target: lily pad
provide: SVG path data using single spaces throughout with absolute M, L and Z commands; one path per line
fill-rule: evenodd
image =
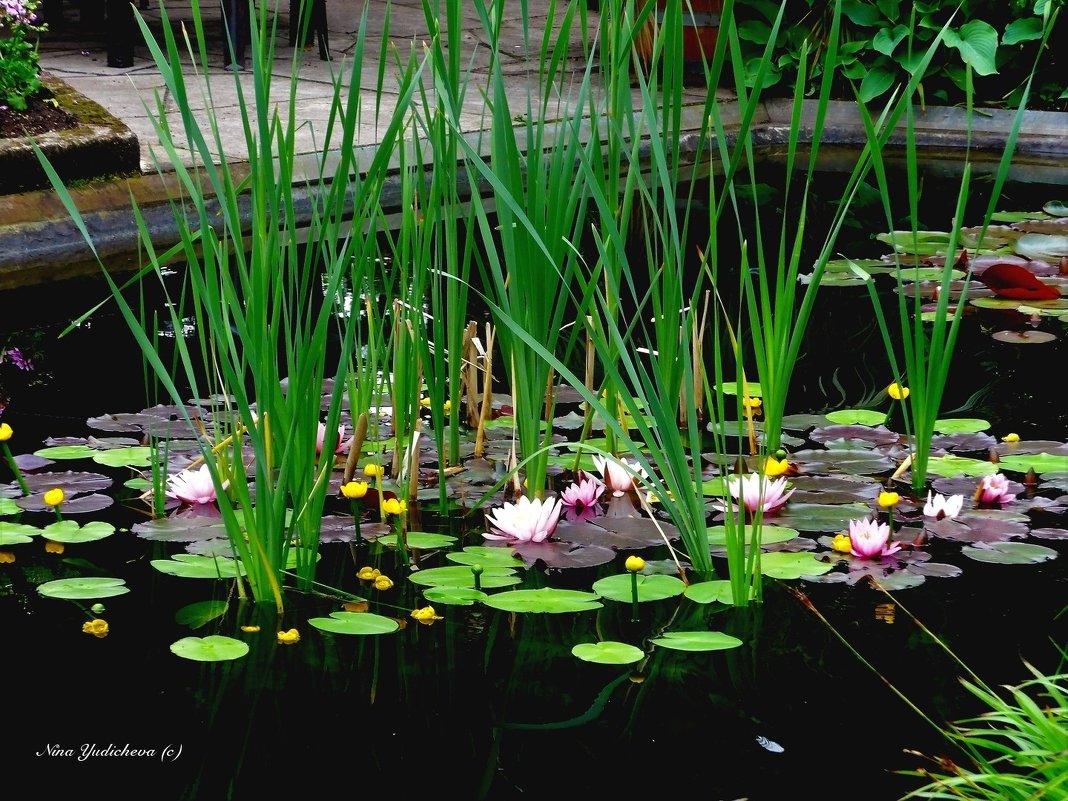
M 37 587 L 39 593 L 47 597 L 71 600 L 96 599 L 118 596 L 130 592 L 123 579 L 104 577 L 80 577 L 49 581 Z
M 474 577 L 470 567 L 459 565 L 430 568 L 412 573 L 408 578 L 412 583 L 425 586 L 445 586 L 467 588 L 474 588 Z M 513 569 L 493 566 L 486 566 L 480 578 L 480 586 L 484 588 L 497 588 L 521 583 L 522 580 Z
M 637 600 L 641 602 L 661 600 L 683 594 L 686 586 L 679 578 L 667 575 L 647 575 L 637 574 Z M 621 602 L 633 602 L 632 576 L 628 574 L 616 574 L 598 580 L 592 586 L 592 590 L 603 598 Z
M 934 424 L 934 430 L 943 434 L 976 433 L 988 430 L 991 424 L 986 420 L 975 418 L 957 418 L 955 419 L 937 419 Z
M 246 655 L 250 649 L 248 644 L 240 640 L 219 635 L 210 635 L 204 638 L 192 637 L 186 637 L 171 644 L 170 650 L 179 657 L 195 661 L 210 662 L 235 660 Z
M 582 591 L 547 588 L 541 588 L 534 590 L 514 590 L 491 595 L 485 600 L 486 605 L 503 611 L 522 613 L 565 613 L 589 611 L 602 608 L 599 595 Z
M 790 502 L 775 517 L 777 526 L 788 526 L 804 531 L 837 532 L 848 528 L 849 521 L 871 515 L 872 511 L 870 506 L 864 503 L 834 504 L 813 504 L 809 503 L 795 504 Z
M 817 576 L 828 572 L 832 569 L 832 565 L 819 559 L 816 554 L 807 552 L 797 553 L 782 551 L 760 555 L 760 567 L 763 574 L 773 578 L 782 579 L 795 579 L 810 575 Z
M 507 548 L 488 546 L 467 546 L 461 551 L 450 552 L 445 555 L 446 559 L 459 564 L 472 566 L 480 564 L 485 568 L 491 567 L 510 568 L 522 568 L 525 564 L 522 559 L 518 558 Z
M 1016 454 L 1001 456 L 997 466 L 1002 470 L 1014 472 L 1025 473 L 1033 468 L 1037 474 L 1050 473 L 1058 473 L 1068 469 L 1068 455 L 1060 454 L 1040 453 L 1036 454 Z
M 208 600 L 185 605 L 175 613 L 175 623 L 197 629 L 222 616 L 228 610 L 228 603 L 224 600 Z
M 791 528 L 770 524 L 761 524 L 760 529 L 760 541 L 762 545 L 785 542 L 799 536 L 798 530 Z M 727 542 L 727 527 L 722 525 L 718 525 L 707 528 L 708 541 L 710 545 L 720 545 L 725 546 Z M 750 524 L 745 524 L 744 540 L 747 544 L 752 541 L 754 526 Z
M 666 633 L 661 637 L 650 640 L 654 645 L 675 650 L 694 652 L 732 649 L 743 645 L 743 640 L 721 632 L 709 631 L 672 631 Z
M 611 641 L 603 641 L 596 643 L 582 643 L 575 645 L 572 649 L 572 654 L 583 661 L 602 664 L 631 664 L 641 661 L 646 655 L 641 649 L 626 643 Z
M 116 448 L 96 452 L 93 456 L 93 461 L 99 464 L 112 467 L 151 467 L 152 449 L 144 446 Z
M 18 514 L 21 510 L 13 498 L 0 497 L 0 516 L 5 516 Z
M 412 531 L 407 533 L 406 540 L 408 547 L 423 550 L 446 548 L 456 542 L 457 538 L 453 536 L 427 532 Z M 392 547 L 397 547 L 397 534 L 390 534 L 375 538 L 376 542 Z
M 330 613 L 330 617 L 320 617 L 308 619 L 308 623 L 319 630 L 335 634 L 358 635 L 376 635 L 392 633 L 400 628 L 400 624 L 395 619 L 371 613 L 351 612 L 338 611 Z
M 994 332 L 990 337 L 998 341 L 1014 344 L 1044 344 L 1055 341 L 1058 337 L 1050 332 L 1034 330 L 1005 330 Z
M 685 588 L 685 596 L 693 602 L 705 604 L 716 602 L 728 605 L 734 605 L 734 599 L 730 581 L 726 580 L 712 580 L 691 584 Z M 750 599 L 755 598 L 755 589 L 750 587 Z
M 957 456 L 951 453 L 943 456 L 929 459 L 927 466 L 927 471 L 930 476 L 952 477 L 964 475 L 979 476 L 993 475 L 999 471 L 999 466 L 987 460 L 983 460 Z
M 1055 262 L 1068 255 L 1068 236 L 1063 235 L 1028 233 L 1018 238 L 1013 245 L 1013 250 L 1018 254 L 1032 260 L 1039 261 Z
M 212 557 L 190 554 L 176 554 L 170 559 L 152 560 L 150 564 L 158 570 L 169 575 L 188 578 L 208 579 L 233 578 L 246 573 L 240 562 L 232 559 L 220 557 Z
M 888 417 L 887 413 L 874 410 L 860 409 L 834 410 L 826 414 L 826 418 L 832 423 L 840 425 L 858 425 L 878 426 L 884 424 Z
M 0 521 L 0 545 L 11 545 L 28 543 L 32 541 L 32 537 L 42 533 L 41 529 L 29 525 L 12 523 L 4 521 Z
M 59 446 L 48 447 L 35 451 L 34 455 L 44 459 L 57 460 L 64 460 L 88 458 L 93 458 L 98 452 L 98 451 L 86 445 L 63 445 Z
M 56 542 L 68 544 L 83 543 L 103 539 L 115 533 L 115 528 L 112 524 L 101 521 L 92 521 L 80 527 L 76 522 L 69 520 L 60 520 L 45 527 L 42 532 L 43 536 L 47 539 Z
M 423 592 L 424 597 L 430 601 L 447 605 L 455 605 L 470 606 L 477 602 L 482 602 L 487 597 L 486 593 L 469 588 L 442 586 L 440 587 L 431 587 Z
M 982 543 L 971 546 L 966 546 L 961 549 L 962 554 L 977 561 L 1000 564 L 1033 564 L 1055 559 L 1058 555 L 1058 551 L 1032 543 L 1006 542 Z

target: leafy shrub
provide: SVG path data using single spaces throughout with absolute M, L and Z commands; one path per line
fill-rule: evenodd
M 950 23 L 939 52 L 922 82 L 919 95 L 925 103 L 951 105 L 965 101 L 969 66 L 978 105 L 1018 107 L 1024 81 L 1041 55 L 1032 92 L 1031 107 L 1068 109 L 1063 56 L 1042 42 L 1045 23 L 1063 8 L 1065 0 L 965 0 L 958 6 L 930 0 L 909 3 L 902 0 L 843 0 L 843 37 L 840 98 L 854 98 L 850 83 L 857 87 L 857 96 L 866 103 L 886 95 L 896 85 L 903 84 L 943 27 Z M 834 0 L 803 0 L 789 3 L 775 44 L 774 69 L 765 79 L 765 90 L 797 73 L 804 40 L 809 39 L 816 48 L 827 34 Z M 755 66 L 768 43 L 780 5 L 776 0 L 754 0 L 734 6 L 749 86 L 757 79 Z M 809 91 L 814 92 L 821 77 L 817 67 L 810 76 Z
M 36 38 L 31 35 L 43 30 L 44 26 L 37 23 L 36 11 L 38 3 L 33 0 L 0 0 L 0 102 L 20 111 L 27 108 L 27 100 L 41 89 L 39 58 Z

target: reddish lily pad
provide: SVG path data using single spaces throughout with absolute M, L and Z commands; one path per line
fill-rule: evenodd
M 976 543 L 991 543 L 1008 541 L 1013 538 L 1027 537 L 1028 528 L 1025 523 L 1009 520 L 1003 520 L 981 515 L 966 514 L 955 519 L 945 519 L 927 522 L 925 528 L 931 534 L 940 538 L 961 542 Z
M 1057 336 L 1049 332 L 1034 330 L 1003 330 L 992 333 L 991 337 L 998 341 L 1015 344 L 1045 344 L 1056 340 Z
M 1050 540 L 1068 540 L 1068 529 L 1045 527 L 1047 528 L 1032 529 L 1029 533 L 1031 537 Z
M 612 548 L 593 545 L 578 545 L 567 542 L 551 540 L 541 543 L 523 543 L 511 546 L 512 553 L 522 559 L 529 568 L 541 562 L 548 568 L 577 568 L 598 566 L 612 561 L 615 557 L 615 552 Z

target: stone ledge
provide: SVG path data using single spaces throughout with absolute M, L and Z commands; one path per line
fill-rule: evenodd
M 140 173 L 139 143 L 135 134 L 123 123 L 100 106 L 57 78 L 43 73 L 42 82 L 54 95 L 60 106 L 78 118 L 81 124 L 76 128 L 40 135 L 35 141 L 68 187 L 73 182 L 126 176 Z M 51 188 L 51 184 L 29 140 L 25 138 L 0 139 L 0 195 Z

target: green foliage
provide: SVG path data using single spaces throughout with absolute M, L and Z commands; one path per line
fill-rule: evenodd
M 36 94 L 41 88 L 38 47 L 36 41 L 31 41 L 29 34 L 43 30 L 43 26 L 34 24 L 34 13 L 38 4 L 30 0 L 26 2 L 14 1 L 0 6 L 0 34 L 6 30 L 6 34 L 0 36 L 0 102 L 20 111 L 27 108 L 27 99 Z
M 969 70 L 976 76 L 975 89 L 981 105 L 1017 106 L 1032 64 L 1041 52 L 1045 63 L 1035 76 L 1031 102 L 1041 107 L 1065 109 L 1068 94 L 1063 77 L 1064 64 L 1056 65 L 1057 53 L 1043 52 L 1041 45 L 1046 19 L 1064 5 L 1063 0 L 1016 0 L 1006 4 L 991 0 L 965 0 L 959 5 L 934 2 L 905 3 L 900 0 L 850 0 L 843 4 L 841 71 L 843 79 L 836 92 L 839 99 L 853 99 L 847 83 L 857 86 L 859 99 L 867 102 L 883 96 L 916 73 L 918 58 L 933 45 L 941 29 L 946 26 L 942 51 L 926 71 L 919 91 L 921 102 L 954 105 L 964 100 Z M 801 67 L 803 47 L 824 48 L 833 6 L 829 0 L 807 0 L 792 5 L 774 41 L 775 67 L 764 75 L 766 89 L 774 87 Z M 772 23 L 779 11 L 779 3 L 758 0 L 738 7 L 743 60 L 750 87 L 754 85 L 756 72 L 754 65 L 772 37 Z M 808 93 L 815 93 L 821 75 L 818 65 L 810 77 Z

